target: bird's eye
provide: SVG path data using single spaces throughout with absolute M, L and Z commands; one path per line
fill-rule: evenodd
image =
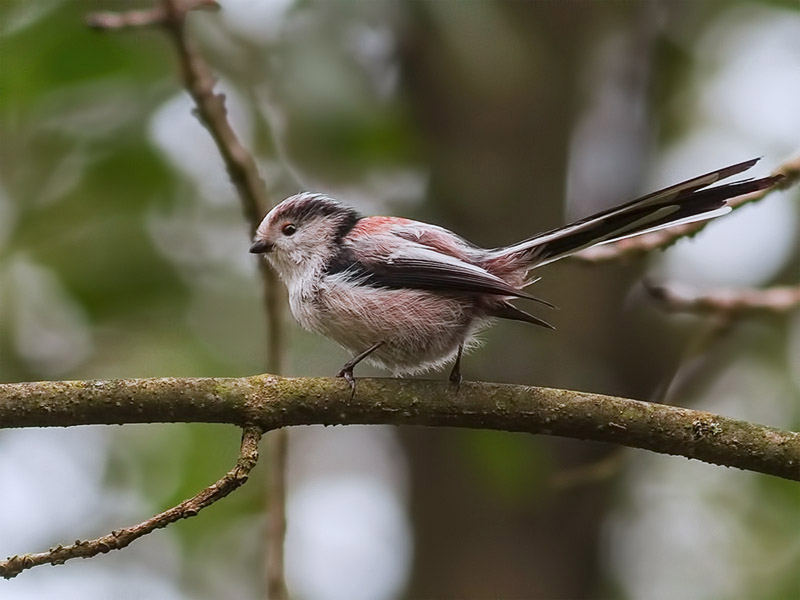
M 294 234 L 297 230 L 296 226 L 291 223 L 287 223 L 289 224 L 285 224 L 281 229 L 281 232 L 286 236 L 290 236 Z

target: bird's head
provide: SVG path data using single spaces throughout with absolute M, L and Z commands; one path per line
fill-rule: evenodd
M 342 239 L 355 225 L 361 217 L 355 210 L 323 194 L 305 192 L 289 197 L 273 208 L 265 217 L 259 226 L 250 249 L 251 253 L 264 254 L 276 269 L 283 280 L 289 283 L 311 270 L 323 268 L 337 253 Z

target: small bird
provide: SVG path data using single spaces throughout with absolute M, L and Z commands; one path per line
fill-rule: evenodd
M 363 217 L 354 209 L 320 193 L 303 192 L 285 199 L 269 212 L 258 227 L 250 252 L 266 256 L 288 288 L 291 311 L 301 327 L 333 339 L 353 355 L 338 373 L 355 390 L 353 368 L 364 359 L 399 376 L 437 369 L 455 359 L 449 379 L 458 387 L 461 381 L 460 363 L 463 350 L 473 344 L 477 333 L 496 319 L 511 319 L 553 329 L 550 324 L 511 303 L 520 298 L 553 307 L 524 290 L 537 280 L 529 275 L 534 269 L 591 247 L 675 225 L 716 217 L 730 211 L 726 200 L 771 187 L 782 178 L 778 175 L 707 187 L 752 167 L 759 159 L 753 159 L 699 176 L 562 227 L 546 231 L 512 245 L 491 249 L 480 248 L 445 228 L 404 218 L 379 216 Z

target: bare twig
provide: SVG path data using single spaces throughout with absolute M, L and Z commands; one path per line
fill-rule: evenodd
M 286 476 L 286 469 L 289 437 L 288 428 L 282 428 L 268 433 L 267 440 L 268 456 L 269 460 L 267 478 L 267 538 L 266 571 L 265 576 L 267 591 L 267 598 L 281 600 L 290 597 L 285 583 L 284 544 L 287 524 L 286 519 L 286 503 L 287 499 Z
M 625 463 L 625 458 L 628 454 L 628 449 L 623 446 L 599 459 L 586 464 L 580 465 L 557 472 L 551 480 L 551 486 L 554 491 L 561 492 L 570 491 L 581 486 L 598 483 L 616 476 Z M 687 364 L 697 357 L 703 356 L 710 345 L 727 331 L 730 320 L 713 320 L 708 327 L 698 329 L 694 337 L 684 349 L 671 374 L 665 380 L 656 393 L 650 398 L 650 402 L 662 404 L 671 403 L 676 394 L 676 389 L 680 383 L 681 376 L 686 369 Z
M 240 197 L 246 220 L 250 227 L 250 234 L 254 234 L 258 224 L 270 205 L 267 196 L 265 185 L 259 174 L 255 161 L 239 140 L 228 120 L 224 94 L 214 92 L 215 81 L 207 64 L 185 34 L 185 19 L 187 7 L 176 0 L 162 0 L 162 7 L 167 16 L 164 26 L 177 52 L 183 83 L 196 105 L 196 114 L 211 135 L 223 159 L 230 177 Z
M 151 27 L 164 25 L 169 17 L 163 6 L 156 6 L 148 9 L 134 10 L 123 12 L 98 12 L 87 15 L 85 22 L 91 28 L 99 30 L 119 30 L 133 28 Z M 181 0 L 181 10 L 185 12 L 192 10 L 218 10 L 220 7 L 216 0 Z
M 707 327 L 697 329 L 694 336 L 684 349 L 671 374 L 667 377 L 654 395 L 650 398 L 650 402 L 662 404 L 673 404 L 674 397 L 678 395 L 686 377 L 684 372 L 688 370 L 688 365 L 699 357 L 706 357 L 706 350 L 729 329 L 731 323 L 730 319 L 717 319 L 710 322 Z M 628 454 L 628 449 L 623 446 L 599 459 L 586 464 L 576 466 L 555 473 L 550 484 L 553 490 L 561 493 L 586 485 L 599 483 L 617 475 L 625 463 L 624 459 Z
M 271 205 L 254 159 L 239 141 L 227 119 L 223 95 L 214 92 L 214 81 L 209 67 L 187 38 L 184 29 L 184 19 L 188 9 L 176 0 L 162 0 L 162 6 L 168 18 L 164 23 L 178 54 L 185 86 L 195 102 L 198 116 L 211 134 L 224 161 L 231 179 L 237 190 L 252 237 L 266 211 Z M 284 429 L 268 435 L 268 471 L 267 486 L 268 522 L 266 584 L 269 598 L 276 600 L 288 598 L 284 574 L 284 544 L 286 525 L 285 513 L 286 485 L 285 476 L 288 434 Z M 275 273 L 260 256 L 258 262 L 263 285 L 264 302 L 268 331 L 268 371 L 279 374 L 282 370 L 283 344 L 283 293 Z
M 671 312 L 683 312 L 716 315 L 728 318 L 749 316 L 755 314 L 781 314 L 800 308 L 800 285 L 794 286 L 773 287 L 764 289 L 722 289 L 699 295 L 693 295 L 672 285 L 668 286 L 650 284 L 646 284 L 646 288 L 662 307 Z
M 613 450 L 601 458 L 592 462 L 555 473 L 549 484 L 553 491 L 562 493 L 591 484 L 601 483 L 610 479 L 619 473 L 628 450 L 624 447 L 620 447 Z
M 571 259 L 584 263 L 592 264 L 641 256 L 654 250 L 666 248 L 683 238 L 692 236 L 701 231 L 708 225 L 709 221 L 701 221 L 674 227 L 600 246 L 593 247 L 572 256 Z M 759 201 L 769 194 L 776 190 L 788 189 L 800 180 L 800 155 L 785 162 L 773 171 L 772 175 L 783 175 L 784 179 L 776 186 L 732 199 L 727 203 L 731 208 L 736 209 L 753 202 Z
M 14 577 L 23 571 L 39 565 L 47 564 L 58 565 L 74 558 L 88 558 L 114 550 L 125 548 L 137 539 L 156 530 L 179 520 L 196 516 L 200 511 L 228 495 L 247 481 L 249 474 L 258 460 L 258 443 L 261 437 L 261 430 L 257 427 L 245 427 L 238 459 L 235 466 L 220 479 L 194 496 L 167 510 L 136 525 L 116 530 L 97 539 L 85 541 L 78 540 L 69 545 L 59 545 L 46 552 L 27 554 L 14 556 L 0 562 L 0 576 L 9 579 Z
M 90 26 L 102 29 L 119 29 L 130 27 L 157 25 L 164 27 L 175 47 L 180 65 L 183 83 L 196 104 L 196 115 L 212 136 L 238 194 L 252 237 L 263 216 L 271 205 L 254 159 L 240 142 L 228 120 L 224 95 L 214 91 L 215 82 L 208 65 L 185 34 L 185 17 L 193 9 L 219 7 L 214 0 L 160 0 L 160 5 L 148 10 L 117 14 L 107 13 L 91 15 L 87 20 Z M 266 576 L 269 597 L 278 600 L 289 597 L 285 584 L 283 551 L 286 525 L 285 512 L 285 477 L 288 431 L 281 430 L 268 435 L 268 453 L 269 467 L 267 495 L 269 520 Z M 282 289 L 275 274 L 260 257 L 258 265 L 263 285 L 264 306 L 268 327 L 267 352 L 268 356 L 267 371 L 281 374 L 284 341 L 283 326 L 284 305 Z

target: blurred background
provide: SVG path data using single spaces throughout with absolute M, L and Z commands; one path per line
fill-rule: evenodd
M 800 151 L 800 14 L 797 1 L 481 1 L 221 0 L 222 11 L 191 14 L 189 31 L 216 72 L 239 136 L 255 154 L 274 201 L 302 189 L 323 190 L 369 213 L 389 213 L 435 222 L 486 246 L 504 245 L 682 179 L 759 155 L 758 177 Z M 241 211 L 220 159 L 179 84 L 173 48 L 157 29 L 98 34 L 83 26 L 86 12 L 148 6 L 149 2 L 81 0 L 4 0 L 0 7 L 0 381 L 168 376 L 244 376 L 263 369 L 266 335 L 259 280 Z M 304 427 L 291 430 L 287 554 L 290 590 L 301 599 L 482 598 L 799 598 L 800 588 L 800 485 L 777 479 L 629 449 L 539 436 L 441 429 L 370 427 Z M 466 379 L 556 386 L 682 404 L 783 428 L 800 428 L 800 315 L 748 320 L 718 335 L 710 319 L 665 314 L 642 291 L 642 278 L 703 290 L 796 283 L 800 272 L 798 188 L 714 222 L 703 234 L 647 259 L 589 267 L 566 261 L 543 269 L 535 293 L 562 308 L 546 315 L 556 333 L 505 321 L 485 333 L 483 347 L 464 359 Z M 36 551 L 142 520 L 207 486 L 233 464 L 240 435 L 234 428 L 199 424 L 0 431 L 0 556 Z M 31 571 L 0 585 L 1 598 L 255 599 L 263 596 L 264 460 L 249 485 L 200 516 L 149 535 L 122 552 Z M 334 344 L 290 325 L 288 375 L 333 375 L 348 356 Z

